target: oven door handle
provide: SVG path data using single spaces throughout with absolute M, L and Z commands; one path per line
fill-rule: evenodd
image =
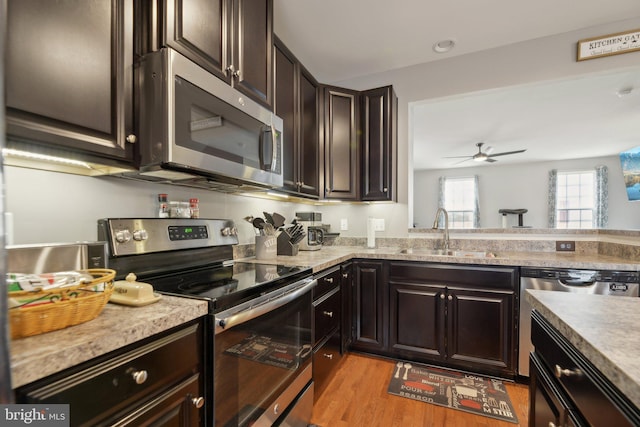
M 218 334 L 228 329 L 256 318 L 285 305 L 311 290 L 317 283 L 317 279 L 313 279 L 300 287 L 290 292 L 284 294 L 274 299 L 268 299 L 264 302 L 232 314 L 226 317 L 215 317 L 215 334 Z

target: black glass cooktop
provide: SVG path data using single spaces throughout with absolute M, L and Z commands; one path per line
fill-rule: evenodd
M 153 285 L 155 291 L 160 293 L 183 297 L 188 297 L 208 300 L 211 312 L 217 312 L 241 303 L 261 294 L 271 291 L 311 275 L 312 271 L 309 267 L 291 266 L 272 264 L 234 263 L 233 265 L 225 266 L 205 267 L 184 272 L 178 272 L 150 277 L 145 277 L 145 281 Z

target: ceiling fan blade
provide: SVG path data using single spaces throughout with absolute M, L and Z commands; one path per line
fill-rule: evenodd
M 460 164 L 464 162 L 466 162 L 472 159 L 473 158 L 469 157 L 461 161 L 454 163 L 454 165 L 456 165 Z
M 463 158 L 470 159 L 474 156 L 451 156 L 447 157 L 442 157 L 445 158 Z
M 497 160 L 495 159 L 491 159 L 493 158 L 488 157 L 485 161 L 489 163 L 497 162 Z
M 522 150 L 513 151 L 497 153 L 489 155 L 488 157 L 495 157 L 499 156 L 515 154 L 522 153 L 526 151 L 526 149 Z

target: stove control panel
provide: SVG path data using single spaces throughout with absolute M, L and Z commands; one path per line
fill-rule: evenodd
M 98 240 L 109 242 L 111 252 L 111 256 L 118 256 L 177 250 L 238 244 L 237 230 L 232 220 L 205 219 L 186 219 L 173 218 L 169 219 L 159 218 L 135 219 L 102 219 L 98 221 Z
M 185 225 L 183 226 L 169 226 L 168 228 L 169 238 L 171 241 L 182 240 L 205 239 L 209 239 L 208 230 L 206 226 L 197 226 Z

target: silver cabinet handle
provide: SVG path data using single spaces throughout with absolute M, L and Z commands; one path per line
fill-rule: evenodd
M 564 369 L 560 366 L 559 365 L 555 365 L 555 370 L 554 368 L 556 378 L 560 378 L 564 376 L 567 377 L 574 376 L 578 376 L 578 377 L 582 375 L 582 372 L 578 369 L 572 370 L 568 369 Z
M 444 294 L 440 294 L 440 299 L 444 300 L 445 299 L 445 295 Z
M 132 143 L 132 144 L 137 142 L 137 138 L 135 134 L 129 134 L 128 136 L 127 134 L 126 140 L 128 143 Z
M 231 64 L 225 68 L 225 73 L 226 75 L 233 74 L 235 69 L 233 65 L 234 64 Z
M 332 354 L 328 354 L 324 353 L 323 356 L 328 359 L 332 360 L 333 356 Z
M 324 278 L 325 281 L 329 283 L 333 283 L 334 279 L 332 278 Z
M 448 295 L 448 300 L 450 301 L 454 300 L 453 299 L 452 295 Z
M 134 371 L 132 374 L 132 377 L 136 383 L 137 384 L 143 384 L 148 378 L 148 374 L 146 370 L 142 370 L 138 371 Z
M 388 192 L 388 188 L 386 187 L 384 187 L 383 190 L 383 192 Z
M 273 411 L 276 416 L 279 412 L 279 405 L 280 404 L 276 403 L 273 408 Z
M 548 427 L 556 427 L 555 423 L 550 421 L 548 425 Z
M 198 409 L 202 408 L 204 404 L 204 398 L 202 397 L 195 397 L 191 399 L 192 404 Z
M 233 76 L 234 78 L 239 79 L 241 75 L 241 74 L 240 70 L 237 70 L 233 72 Z
M 333 317 L 333 312 L 325 311 L 323 311 L 323 314 L 328 317 L 332 317 L 331 318 Z
M 348 278 L 349 274 L 347 273 L 343 273 L 342 276 L 344 278 Z

